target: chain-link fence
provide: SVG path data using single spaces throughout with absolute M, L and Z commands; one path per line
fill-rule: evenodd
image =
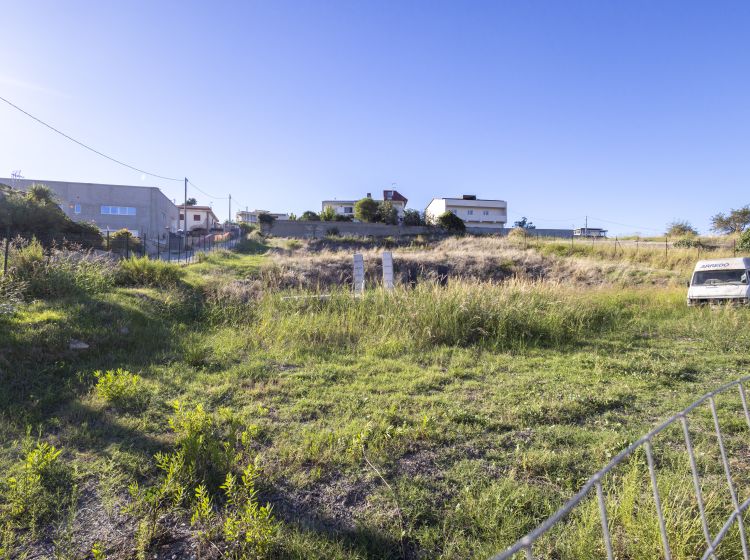
M 208 253 L 220 249 L 229 249 L 234 247 L 242 237 L 240 228 L 233 228 L 223 231 L 197 235 L 185 235 L 170 233 L 161 233 L 153 236 L 147 232 L 137 236 L 120 232 L 102 232 L 101 235 L 93 232 L 59 233 L 20 231 L 8 228 L 0 231 L 0 239 L 2 243 L 2 266 L 3 274 L 7 273 L 10 248 L 14 240 L 28 242 L 35 240 L 50 254 L 56 249 L 87 250 L 108 254 L 119 259 L 137 256 L 147 256 L 154 259 L 186 263 L 193 262 L 199 254 Z

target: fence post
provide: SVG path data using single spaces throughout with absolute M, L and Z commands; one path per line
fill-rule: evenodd
M 106 234 L 106 249 L 108 253 L 110 250 L 110 234 L 109 229 L 107 229 Z
M 10 225 L 6 229 L 5 243 L 4 252 L 4 260 L 3 275 L 7 274 L 8 260 L 9 253 L 10 233 Z
M 129 245 L 130 245 L 129 241 L 130 237 L 130 233 L 129 232 L 123 237 L 125 237 L 126 243 L 126 259 L 130 258 L 129 257 Z
M 167 232 L 168 248 L 167 246 L 168 251 L 167 252 L 168 258 L 168 262 L 171 262 L 171 232 Z

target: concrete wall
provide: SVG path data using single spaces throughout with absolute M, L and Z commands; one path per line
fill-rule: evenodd
M 389 225 L 377 223 L 333 222 L 295 221 L 275 221 L 270 228 L 264 225 L 263 232 L 280 237 L 307 238 L 324 238 L 328 231 L 334 228 L 342 235 L 386 237 L 390 236 L 413 235 L 430 233 L 431 229 L 425 226 L 407 226 Z
M 152 187 L 65 182 L 59 181 L 0 178 L 0 183 L 11 185 L 20 190 L 27 190 L 32 184 L 43 184 L 54 192 L 63 211 L 71 220 L 78 222 L 85 221 L 94 223 L 104 231 L 108 228 L 112 231 L 125 228 L 140 234 L 147 233 L 152 237 L 166 232 L 167 226 L 173 231 L 177 226 L 178 209 L 158 188 Z M 135 215 L 122 215 L 102 214 L 101 206 L 132 207 L 136 209 Z M 76 213 L 77 204 L 81 211 Z
M 330 229 L 336 228 L 340 235 L 367 236 L 382 237 L 439 233 L 441 230 L 425 226 L 400 226 L 394 225 L 347 222 L 275 221 L 271 227 L 263 226 L 263 232 L 279 237 L 306 238 L 324 238 Z M 568 238 L 572 237 L 572 230 L 552 229 L 527 230 L 528 237 L 549 237 Z M 482 235 L 484 234 L 505 236 L 512 230 L 508 229 L 499 230 L 494 228 L 468 227 L 466 233 Z
M 531 229 L 527 230 L 527 235 L 529 238 L 536 237 L 553 237 L 570 239 L 573 235 L 573 230 L 563 229 Z M 481 233 L 490 233 L 499 234 L 504 236 L 509 234 L 515 228 L 507 228 L 500 232 L 488 230 Z

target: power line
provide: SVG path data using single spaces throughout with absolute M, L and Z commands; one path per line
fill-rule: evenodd
M 177 181 L 183 181 L 183 178 L 175 178 L 161 175 L 149 172 L 126 163 L 108 155 L 72 137 L 28 112 L 13 103 L 0 95 L 0 99 L 20 112 L 69 140 L 88 150 L 113 162 L 143 174 L 164 180 Z
M 206 192 L 201 189 L 191 181 L 188 178 L 188 184 L 189 184 L 201 193 L 210 198 L 214 200 L 228 200 L 230 196 L 223 197 L 219 197 L 213 196 Z
M 657 229 L 634 225 L 630 224 L 626 224 L 599 218 L 594 216 L 589 216 L 589 218 L 603 222 L 615 225 L 643 230 L 651 231 L 655 232 L 659 232 L 662 230 Z

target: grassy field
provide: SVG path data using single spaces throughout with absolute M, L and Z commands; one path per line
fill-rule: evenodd
M 425 278 L 389 293 L 376 288 L 354 299 L 340 276 L 315 276 L 316 286 L 279 280 L 350 259 L 350 249 L 254 239 L 235 253 L 218 252 L 178 273 L 150 273 L 147 265 L 113 275 L 120 281 L 82 284 L 63 293 L 39 291 L 0 320 L 0 557 L 200 558 L 485 558 L 507 546 L 551 514 L 612 456 L 659 421 L 718 385 L 748 372 L 750 336 L 746 309 L 687 309 L 681 283 L 694 255 L 682 249 L 663 261 L 641 246 L 639 255 L 590 249 L 566 253 L 564 243 L 544 242 L 524 249 L 517 240 L 465 239 L 394 248 L 397 267 L 411 261 L 425 265 L 463 253 L 464 274 L 453 270 L 446 286 Z M 658 528 L 650 510 L 650 489 L 644 456 L 638 455 L 605 483 L 619 558 L 657 558 L 660 554 Z M 675 431 L 656 446 L 674 558 L 693 558 L 701 549 L 702 535 L 695 507 L 689 504 L 690 473 Z M 538 548 L 541 558 L 603 558 L 595 503 L 588 503 Z M 703 410 L 692 423 L 714 534 L 730 509 L 709 415 Z M 750 492 L 745 430 L 733 399 L 719 401 L 741 500 Z M 742 557 L 733 533 L 721 558 Z M 481 273 L 503 265 L 502 281 L 482 281 Z M 593 283 L 588 265 L 611 272 Z M 88 349 L 70 349 L 71 340 L 86 342 Z

